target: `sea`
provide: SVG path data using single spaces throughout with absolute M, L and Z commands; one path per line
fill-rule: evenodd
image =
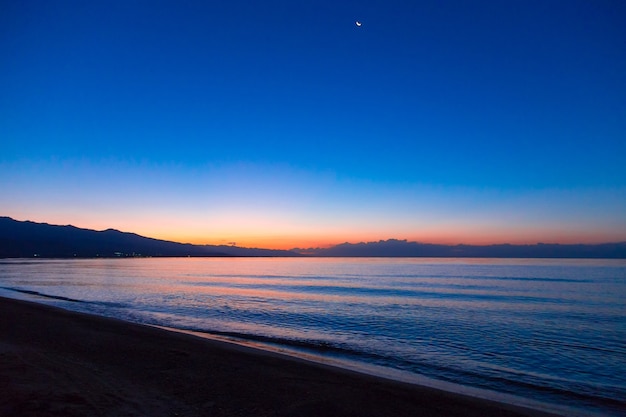
M 414 258 L 125 258 L 117 259 L 0 259 L 0 296 L 24 299 L 72 310 L 173 329 L 270 350 L 336 366 L 570 416 L 626 416 L 626 260 Z

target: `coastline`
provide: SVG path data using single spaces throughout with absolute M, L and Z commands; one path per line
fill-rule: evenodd
M 397 416 L 555 416 L 549 413 L 417 385 L 382 378 L 241 345 L 123 321 L 71 311 L 36 303 L 0 297 L 0 392 L 0 416 L 21 415 L 52 415 L 207 416 L 247 416 L 318 416 L 322 415 Z

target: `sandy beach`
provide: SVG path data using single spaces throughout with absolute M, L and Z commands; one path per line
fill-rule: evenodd
M 0 298 L 0 416 L 361 416 L 540 416 L 549 414 L 419 386 L 397 382 L 312 363 L 298 359 L 228 343 L 102 317 L 78 313 L 29 302 Z

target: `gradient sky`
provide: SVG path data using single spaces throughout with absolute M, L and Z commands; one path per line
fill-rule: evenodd
M 279 1 L 3 0 L 0 4 L 0 216 L 97 229 L 114 228 L 154 237 L 187 242 L 280 248 L 307 247 L 393 238 L 438 243 L 626 242 L 626 1 L 563 0 L 423 1 L 366 0 L 360 1 Z

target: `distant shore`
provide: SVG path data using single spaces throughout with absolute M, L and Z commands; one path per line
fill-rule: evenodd
M 323 248 L 293 248 L 288 250 L 239 247 L 233 242 L 229 245 L 201 245 L 175 242 L 156 239 L 111 229 L 100 231 L 74 227 L 22 221 L 0 216 L 0 258 L 70 258 L 201 257 L 363 257 L 470 258 L 562 258 L 585 259 L 626 259 L 626 242 L 587 244 L 500 244 L 480 245 L 458 244 L 454 245 L 436 244 L 394 239 L 356 243 L 345 243 Z
M 39 304 L 0 297 L 0 393 L 0 416 L 26 415 L 183 416 L 508 416 L 546 416 L 550 414 L 415 385 L 400 383 L 241 346 L 102 317 L 68 311 Z

